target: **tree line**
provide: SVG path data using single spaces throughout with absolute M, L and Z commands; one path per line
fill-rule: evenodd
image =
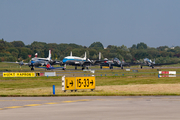
M 86 51 L 88 59 L 99 59 L 99 52 L 101 52 L 102 57 L 100 58 L 104 59 L 105 58 L 112 59 L 116 57 L 120 59 L 120 60 L 124 59 L 127 62 L 138 62 L 138 61 L 142 62 L 144 58 L 148 58 L 152 60 L 152 62 L 155 58 L 157 64 L 158 63 L 180 63 L 180 47 L 178 46 L 177 46 L 170 48 L 167 46 L 162 46 L 155 48 L 146 46 L 148 45 L 142 42 L 137 44 L 133 44 L 132 47 L 128 48 L 124 45 L 118 46 L 112 45 L 108 45 L 106 49 L 101 42 L 96 42 L 92 43 L 89 47 L 75 44 L 73 43 L 67 44 L 63 43 L 59 44 L 55 43 L 48 43 L 35 41 L 29 45 L 25 45 L 22 41 L 18 41 L 8 42 L 3 39 L 0 39 L 0 61 L 19 61 L 23 60 L 27 62 L 29 62 L 30 59 L 35 56 L 35 53 L 38 53 L 38 57 L 47 57 L 49 53 L 49 50 L 51 50 L 53 60 L 57 59 L 58 60 L 62 60 L 65 56 L 69 56 L 71 51 L 72 51 L 73 56 L 77 56 L 82 57 Z

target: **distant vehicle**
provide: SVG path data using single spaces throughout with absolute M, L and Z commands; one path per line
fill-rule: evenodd
M 102 66 L 109 66 L 109 69 L 113 69 L 113 66 L 120 67 L 121 67 L 122 70 L 124 66 L 129 66 L 130 68 L 130 65 L 134 65 L 135 64 L 127 63 L 123 60 L 122 59 L 122 63 L 118 58 L 114 58 L 113 60 L 103 60 L 105 61 L 100 64 L 100 69 L 102 69 Z
M 78 66 L 82 67 L 82 71 L 86 66 L 87 70 L 88 68 L 91 64 L 91 62 L 88 58 L 87 60 L 86 53 L 86 51 L 84 57 L 83 58 L 75 56 L 72 56 L 72 52 L 71 51 L 70 56 L 65 57 L 62 61 L 61 65 L 65 65 L 64 66 L 65 69 L 66 65 L 70 65 L 75 66 L 75 69 L 77 69 L 77 65 Z
M 141 68 L 142 70 L 143 66 L 148 66 L 154 68 L 154 66 L 159 66 L 166 65 L 177 64 L 175 63 L 157 63 L 156 65 L 155 60 L 155 58 L 153 62 L 151 62 L 153 61 L 147 58 L 146 57 L 143 61 L 143 63 L 139 63 L 140 66 L 141 64 Z

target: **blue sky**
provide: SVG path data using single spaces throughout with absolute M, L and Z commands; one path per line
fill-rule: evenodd
M 34 41 L 44 42 L 49 43 L 74 43 L 79 45 L 88 46 L 94 42 L 100 42 L 106 47 L 109 45 L 114 45 L 119 46 L 124 45 L 130 47 L 134 44 L 142 42 L 146 43 L 150 47 L 157 47 L 166 45 L 170 47 L 173 45 L 176 46 L 180 46 L 180 4 L 180 0 L 87 0 L 20 0 L 0 0 L 0 37 L 9 42 L 19 40 L 23 41 L 26 45 L 30 44 Z

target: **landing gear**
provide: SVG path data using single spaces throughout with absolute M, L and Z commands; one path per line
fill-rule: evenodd
M 82 67 L 82 70 L 84 70 L 84 67 Z
M 100 69 L 102 69 L 102 66 L 100 66 Z
M 108 67 L 111 69 L 113 69 L 113 66 Z
M 63 66 L 62 70 L 66 70 L 66 64 L 64 64 L 64 68 Z
M 31 69 L 32 70 L 34 70 L 33 66 Z
M 77 70 L 77 66 L 75 66 L 75 70 Z
M 152 70 L 154 67 L 155 66 L 152 66 Z
M 141 68 L 142 70 L 142 65 Z
M 123 69 L 123 66 L 121 66 L 121 69 Z

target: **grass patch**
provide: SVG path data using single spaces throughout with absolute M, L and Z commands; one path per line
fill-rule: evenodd
M 62 87 L 61 79 L 58 77 L 52 77 L 44 78 L 39 77 L 38 79 L 34 79 L 26 78 L 18 80 L 17 78 L 14 80 L 0 80 L 0 95 L 3 96 L 54 96 L 52 92 L 52 86 L 55 85 L 56 89 L 56 96 L 81 96 L 85 95 L 92 96 L 96 95 L 100 96 L 104 96 L 115 95 L 115 96 L 122 95 L 179 95 L 180 93 L 180 79 L 179 77 L 173 78 L 164 78 L 150 77 L 146 78 L 140 77 L 139 78 L 117 77 L 111 76 L 113 77 L 96 77 L 96 87 L 95 91 L 85 90 L 79 90 L 76 92 L 67 91 L 67 92 L 62 91 Z
M 58 76 L 54 77 L 41 77 L 19 78 L 6 78 L 0 77 L 0 96 L 56 96 L 82 96 L 86 95 L 91 96 L 109 96 L 114 95 L 112 96 L 125 95 L 180 95 L 180 69 L 176 68 L 166 68 L 160 70 L 167 71 L 176 71 L 177 73 L 177 77 L 173 78 L 158 78 L 158 70 L 156 69 L 138 69 L 137 73 L 130 71 L 131 72 L 124 70 L 126 69 L 120 70 L 122 69 L 114 70 L 116 69 L 111 70 L 107 69 L 103 70 L 97 70 L 95 71 L 96 81 L 96 87 L 95 91 L 85 90 L 79 90 L 76 92 L 67 91 L 67 92 L 62 91 L 62 87 L 61 76 L 65 74 L 67 75 L 65 76 L 85 76 L 92 75 L 92 73 L 88 72 L 84 72 L 80 70 L 72 71 L 69 70 L 65 71 L 58 71 L 56 72 Z M 14 66 L 9 67 L 7 66 L 11 64 L 4 64 L 0 63 L 2 66 L 1 70 L 6 69 L 10 70 L 14 72 L 18 71 L 22 72 L 26 71 L 30 72 L 30 68 L 27 66 L 22 66 L 22 69 L 16 67 L 19 65 L 15 64 Z M 56 89 L 56 95 L 53 95 L 52 90 L 52 86 L 55 85 Z M 36 68 L 35 72 L 40 72 Z M 69 66 L 73 69 L 75 67 Z M 45 72 L 46 71 L 42 71 L 40 68 L 41 72 Z M 93 67 L 96 68 L 100 68 L 98 67 Z

